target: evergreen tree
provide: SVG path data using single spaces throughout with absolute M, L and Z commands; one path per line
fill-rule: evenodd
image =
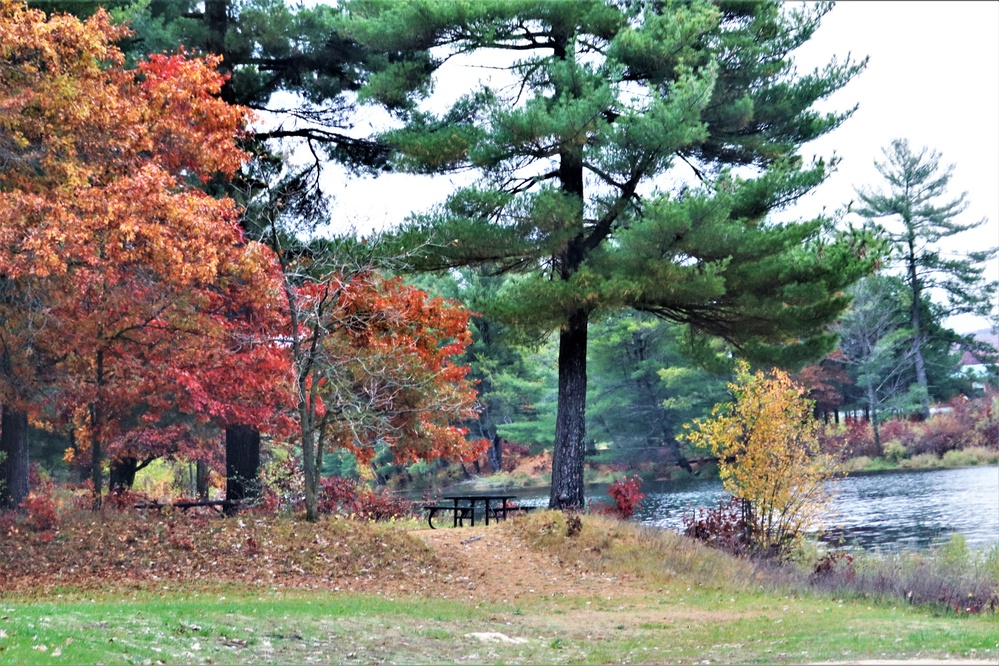
M 724 399 L 727 372 L 732 368 L 712 368 L 715 372 L 710 372 L 695 358 L 701 351 L 685 327 L 663 321 L 646 314 L 623 311 L 593 324 L 588 365 L 590 377 L 588 383 L 587 430 L 592 440 L 609 441 L 627 457 L 641 458 L 644 450 L 655 449 L 667 452 L 667 460 L 691 471 L 690 465 L 677 440 L 682 424 L 707 415 L 714 404 Z
M 501 322 L 491 310 L 495 293 L 501 289 L 506 281 L 517 277 L 508 275 L 491 275 L 479 269 L 464 268 L 440 275 L 422 274 L 411 277 L 414 285 L 433 294 L 465 303 L 474 314 L 469 321 L 474 340 L 466 350 L 463 361 L 471 367 L 469 378 L 476 382 L 481 410 L 476 424 L 467 424 L 470 437 L 480 437 L 495 441 L 496 437 L 529 446 L 534 453 L 552 446 L 557 394 L 557 377 L 551 370 L 556 353 L 546 335 L 542 339 L 528 337 Z
M 882 150 L 886 160 L 874 164 L 886 183 L 883 189 L 858 188 L 857 192 L 862 204 L 856 212 L 884 235 L 892 245 L 890 261 L 905 282 L 908 294 L 912 354 L 919 391 L 920 413 L 928 417 L 931 391 L 927 368 L 925 347 L 932 338 L 930 330 L 936 324 L 925 316 L 927 296 L 940 295 L 943 300 L 938 305 L 938 319 L 968 312 L 998 321 L 993 300 L 999 283 L 987 281 L 984 271 L 985 262 L 996 256 L 997 248 L 947 255 L 939 245 L 940 241 L 980 226 L 987 221 L 962 222 L 958 219 L 967 208 L 966 193 L 950 199 L 947 192 L 954 166 L 941 167 L 939 154 L 926 148 L 914 152 L 906 140 L 898 139 Z
M 886 276 L 871 276 L 855 284 L 851 290 L 854 298 L 850 309 L 837 324 L 837 331 L 840 335 L 841 360 L 845 363 L 857 390 L 856 401 L 868 414 L 872 428 L 876 453 L 881 454 L 880 430 L 881 412 L 888 409 L 908 411 L 909 387 L 914 383 L 913 356 L 910 343 L 912 333 L 908 328 L 906 296 L 904 285 L 900 280 Z
M 868 269 L 851 241 L 820 239 L 823 220 L 779 225 L 766 220 L 768 212 L 791 203 L 824 180 L 825 163 L 802 165 L 797 148 L 840 124 L 851 112 L 822 114 L 811 106 L 842 87 L 864 64 L 834 62 L 820 71 L 798 76 L 789 53 L 809 39 L 829 5 L 792 9 L 779 2 L 611 2 L 604 0 L 497 0 L 474 2 L 358 0 L 345 3 L 347 35 L 368 49 L 371 73 L 360 96 L 392 110 L 405 125 L 381 136 L 395 151 L 395 166 L 421 174 L 475 169 L 481 176 L 476 184 L 459 190 L 438 210 L 415 219 L 398 237 L 407 247 L 429 242 L 420 269 L 482 264 L 526 275 L 498 293 L 509 324 L 559 330 L 559 388 L 550 507 L 582 508 L 588 323 L 594 312 L 632 307 L 728 339 L 750 357 L 797 363 L 829 350 L 834 338 L 823 329 L 848 303 L 841 290 Z M 437 115 L 424 102 L 446 62 L 471 53 L 482 64 L 505 68 L 507 79 L 498 86 L 481 85 Z M 496 54 L 505 51 L 518 59 L 510 65 Z

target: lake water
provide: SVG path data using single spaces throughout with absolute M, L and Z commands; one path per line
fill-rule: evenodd
M 960 469 L 892 472 L 853 475 L 837 481 L 823 539 L 850 548 L 877 549 L 921 548 L 946 540 L 952 534 L 962 534 L 971 546 L 981 547 L 999 543 L 999 466 Z M 681 531 L 683 516 L 698 508 L 717 506 L 728 498 L 719 479 L 695 479 L 666 482 L 645 482 L 642 487 L 645 497 L 635 518 L 642 523 Z M 548 489 L 526 490 L 514 492 L 524 498 L 523 504 L 547 505 Z M 587 499 L 612 504 L 603 486 L 587 487 Z

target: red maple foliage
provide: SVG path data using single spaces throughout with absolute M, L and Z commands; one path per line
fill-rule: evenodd
M 478 454 L 483 443 L 466 441 L 465 430 L 454 425 L 475 413 L 477 393 L 466 377 L 470 369 L 453 361 L 471 341 L 466 310 L 442 299 L 431 299 L 423 292 L 396 279 L 384 280 L 371 270 L 351 276 L 347 282 L 336 276 L 301 286 L 296 292 L 301 311 L 311 313 L 302 323 L 304 335 L 314 336 L 317 321 L 326 330 L 323 355 L 314 358 L 304 379 L 314 402 L 321 440 L 335 447 L 349 448 L 364 464 L 372 460 L 375 441 L 387 441 L 401 462 L 440 457 L 468 459 Z
M 265 248 L 245 240 L 237 224 L 238 212 L 232 199 L 211 197 L 198 186 L 214 177 L 231 177 L 247 156 L 236 144 L 249 119 L 248 110 L 226 104 L 218 96 L 224 79 L 216 70 L 218 58 L 192 58 L 184 54 L 154 56 L 130 70 L 114 43 L 127 34 L 101 10 L 85 22 L 66 15 L 47 16 L 11 0 L 0 0 L 0 162 L 0 274 L 11 287 L 12 298 L 2 301 L 0 319 L 9 333 L 3 341 L 7 371 L 0 378 L 0 399 L 47 422 L 71 424 L 80 450 L 89 449 L 95 494 L 99 500 L 102 458 L 136 446 L 155 456 L 201 446 L 212 439 L 191 425 L 211 419 L 268 422 L 277 405 L 287 404 L 287 363 L 275 340 L 280 290 L 273 258 Z

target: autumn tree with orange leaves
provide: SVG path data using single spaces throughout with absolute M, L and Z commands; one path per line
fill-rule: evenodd
M 477 391 L 467 376 L 470 368 L 455 362 L 471 342 L 468 311 L 453 302 L 431 297 L 397 278 L 385 279 L 375 269 L 377 251 L 361 242 L 360 247 L 348 239 L 313 243 L 305 248 L 292 237 L 280 235 L 275 221 L 271 243 L 276 249 L 285 279 L 285 296 L 296 385 L 298 428 L 303 464 L 307 521 L 318 520 L 319 473 L 325 451 L 342 448 L 351 451 L 363 465 L 371 462 L 377 442 L 387 443 L 399 462 L 433 459 L 472 460 L 480 455 L 489 442 L 466 439 L 467 430 L 457 425 L 477 415 Z
M 224 79 L 216 72 L 217 58 L 196 59 L 182 54 L 153 56 L 129 70 L 114 43 L 126 34 L 102 10 L 86 21 L 30 10 L 11 0 L 0 0 L 0 324 L 0 394 L 6 427 L 9 413 L 23 420 L 49 414 L 73 422 L 80 448 L 89 450 L 95 504 L 100 504 L 103 458 L 134 445 L 143 429 L 154 428 L 169 412 L 179 412 L 200 421 L 238 419 L 244 422 L 265 422 L 282 402 L 281 385 L 288 377 L 283 351 L 273 343 L 280 285 L 272 253 L 245 239 L 237 224 L 237 208 L 229 198 L 211 198 L 199 187 L 215 178 L 230 178 L 247 158 L 235 143 L 249 119 L 247 110 L 226 104 L 217 96 Z

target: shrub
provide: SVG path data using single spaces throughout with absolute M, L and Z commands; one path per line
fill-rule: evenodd
M 262 501 L 254 508 L 259 511 L 270 513 L 280 510 L 293 510 L 304 505 L 304 480 L 301 471 L 301 460 L 295 456 L 290 455 L 282 459 L 274 459 L 261 468 Z
M 530 457 L 531 453 L 530 448 L 517 442 L 504 441 L 502 448 L 502 471 L 509 472 L 513 472 L 523 459 Z
M 880 599 L 900 599 L 914 605 L 925 605 L 950 610 L 958 614 L 995 611 L 999 606 L 999 546 L 986 551 L 971 551 L 962 536 L 953 536 L 950 541 L 926 551 L 906 551 L 884 554 L 859 553 L 855 557 L 842 554 L 831 554 L 820 560 L 809 580 L 810 585 L 838 594 L 851 593 L 864 597 Z
M 906 420 L 898 419 L 891 419 L 880 424 L 879 429 L 880 438 L 882 442 L 895 442 L 901 445 L 903 451 L 911 447 L 917 438 L 917 432 L 912 423 Z M 888 455 L 887 449 L 884 455 Z
M 875 446 L 873 438 L 873 430 L 869 421 L 861 419 L 847 418 L 845 422 L 846 430 L 844 437 L 844 445 L 849 454 L 855 456 L 862 455 L 870 457 L 879 457 L 884 453 Z
M 688 425 L 684 438 L 696 447 L 708 446 L 719 459 L 720 474 L 726 491 L 743 501 L 742 510 L 751 551 L 783 559 L 789 555 L 805 532 L 815 524 L 828 498 L 825 482 L 835 471 L 835 459 L 822 453 L 818 437 L 819 423 L 812 417 L 813 403 L 806 396 L 806 391 L 793 383 L 785 372 L 776 369 L 769 375 L 759 372 L 752 374 L 744 361 L 737 364 L 736 381 L 728 386 L 735 398 L 734 404 L 716 404 L 709 419 L 695 420 L 696 430 Z
M 23 502 L 23 506 L 27 514 L 23 524 L 27 528 L 37 532 L 43 532 L 55 529 L 59 523 L 59 519 L 56 509 L 56 505 L 50 493 L 42 490 L 38 492 L 31 492 Z
M 723 550 L 736 555 L 742 555 L 748 550 L 749 542 L 747 526 L 744 517 L 744 501 L 733 497 L 730 501 L 715 508 L 706 508 L 684 515 L 682 519 L 685 535 L 705 543 L 706 545 Z
M 597 513 L 616 516 L 622 519 L 630 519 L 645 496 L 640 490 L 641 479 L 636 476 L 631 478 L 624 477 L 614 482 L 608 487 L 607 492 L 614 501 L 615 505 L 609 507 L 600 503 L 595 503 L 594 508 Z
M 940 413 L 924 422 L 921 428 L 921 436 L 910 448 L 911 454 L 916 455 L 927 453 L 940 457 L 949 451 L 963 447 L 969 427 L 960 417 L 952 413 Z
M 902 442 L 892 439 L 883 445 L 884 456 L 888 461 L 897 462 L 906 457 L 908 451 Z
M 358 518 L 363 520 L 380 521 L 409 518 L 413 516 L 413 503 L 403 498 L 385 493 L 375 493 L 360 486 L 355 480 L 338 477 L 321 479 L 321 489 L 319 495 L 318 508 L 320 513 L 339 514 Z

